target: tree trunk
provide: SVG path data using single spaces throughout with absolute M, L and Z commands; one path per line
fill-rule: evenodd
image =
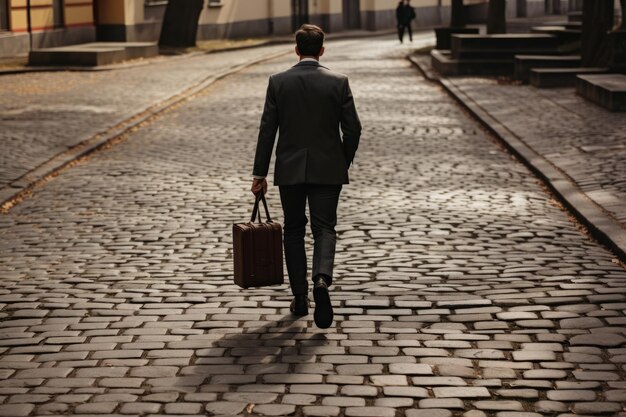
M 584 0 L 583 9 L 582 48 L 582 66 L 587 67 L 600 67 L 608 65 L 608 61 L 610 60 L 611 52 L 607 42 L 607 34 L 611 31 L 614 21 L 614 0 Z
M 452 0 L 451 7 L 451 18 L 450 27 L 465 27 L 466 24 L 465 19 L 465 15 L 463 3 L 463 0 Z
M 196 41 L 198 26 L 198 21 L 204 5 L 204 0 L 170 0 L 167 5 L 163 21 L 159 44 L 160 46 L 181 47 L 190 47 L 196 45 Z
M 487 33 L 490 34 L 497 34 L 506 33 L 506 0 L 489 0 L 488 12 Z

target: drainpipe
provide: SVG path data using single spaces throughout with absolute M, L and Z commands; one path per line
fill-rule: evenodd
M 33 39 L 32 32 L 31 11 L 31 0 L 27 0 L 27 28 L 29 35 L 29 50 L 33 50 Z
M 268 25 L 269 35 L 273 35 L 274 33 L 274 19 L 273 21 L 274 13 L 274 1 L 272 0 L 267 0 L 267 4 L 268 8 L 267 10 L 268 14 Z

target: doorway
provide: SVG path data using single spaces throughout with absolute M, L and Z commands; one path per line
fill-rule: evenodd
M 54 26 L 55 28 L 59 28 L 64 26 L 64 0 L 53 0 L 53 20 Z
M 304 24 L 309 22 L 308 0 L 292 0 L 292 27 L 293 31 L 295 31 Z
M 352 30 L 360 28 L 360 13 L 361 15 L 360 6 L 360 0 L 343 0 L 343 23 L 344 29 Z
M 9 21 L 8 4 L 8 0 L 0 0 L 0 31 L 5 31 L 9 30 Z

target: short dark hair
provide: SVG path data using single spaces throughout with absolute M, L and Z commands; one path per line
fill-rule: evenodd
M 319 56 L 324 43 L 325 34 L 321 28 L 315 25 L 307 24 L 303 24 L 295 34 L 297 47 L 301 55 L 306 56 Z

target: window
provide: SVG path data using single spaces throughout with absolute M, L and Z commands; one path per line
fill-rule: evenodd
M 0 0 L 0 31 L 4 31 L 9 30 L 9 26 L 8 5 L 8 1 L 6 0 Z

